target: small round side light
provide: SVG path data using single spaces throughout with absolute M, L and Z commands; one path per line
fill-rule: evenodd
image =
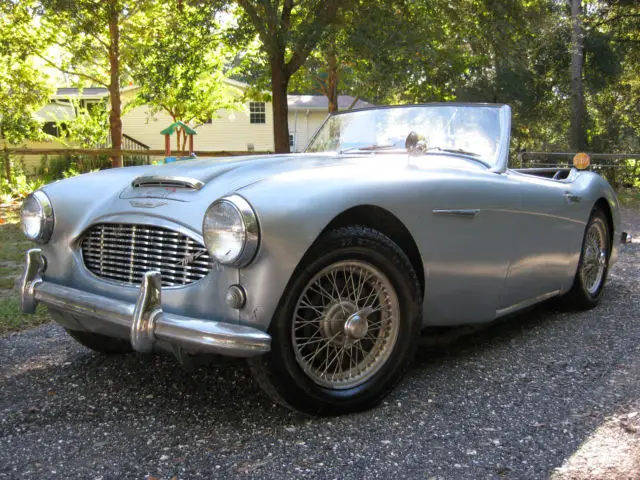
M 239 309 L 243 308 L 246 302 L 246 294 L 243 288 L 239 285 L 231 285 L 228 290 L 225 297 L 225 301 L 229 307 L 235 309 Z
M 574 156 L 573 160 L 573 164 L 577 170 L 583 170 L 590 166 L 590 157 L 587 153 L 583 152 L 579 152 Z

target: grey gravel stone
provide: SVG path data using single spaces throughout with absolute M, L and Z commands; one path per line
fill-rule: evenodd
M 98 356 L 78 345 L 57 326 L 49 325 L 0 339 L 0 478 L 62 479 L 185 478 L 339 478 L 532 479 L 549 477 L 601 425 L 636 405 L 640 392 L 640 244 L 625 246 L 618 265 L 611 273 L 602 305 L 588 312 L 572 313 L 557 311 L 551 303 L 480 330 L 438 332 L 421 347 L 409 375 L 383 404 L 369 412 L 336 418 L 309 418 L 276 406 L 259 391 L 243 363 L 186 370 L 168 356 Z M 640 217 L 626 211 L 625 221 L 640 234 Z

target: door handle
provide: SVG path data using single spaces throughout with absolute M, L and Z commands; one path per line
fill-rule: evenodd
M 564 195 L 569 204 L 570 203 L 577 203 L 581 202 L 582 198 L 581 196 L 573 194 L 573 193 L 567 191 L 567 192 L 564 193 Z

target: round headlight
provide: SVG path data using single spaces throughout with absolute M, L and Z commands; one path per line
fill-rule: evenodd
M 43 191 L 37 190 L 26 197 L 23 203 L 21 211 L 21 224 L 23 232 L 28 239 L 41 243 L 46 243 L 50 238 L 53 231 L 54 223 L 54 218 L 53 209 L 48 197 Z
M 207 210 L 203 222 L 203 236 L 205 244 L 212 257 L 222 264 L 242 267 L 250 263 L 257 250 L 259 238 L 259 230 L 256 215 L 249 203 L 243 198 L 236 194 L 216 200 Z

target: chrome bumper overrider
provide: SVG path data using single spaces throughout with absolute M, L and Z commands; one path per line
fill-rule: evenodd
M 92 321 L 108 323 L 129 330 L 132 348 L 140 352 L 150 352 L 157 341 L 184 348 L 187 351 L 197 353 L 211 353 L 241 357 L 248 357 L 261 354 L 270 350 L 271 337 L 265 332 L 251 327 L 177 315 L 164 312 L 161 307 L 161 274 L 156 271 L 146 272 L 143 278 L 137 300 L 135 304 L 125 302 L 44 281 L 41 276 L 46 267 L 46 260 L 39 248 L 27 251 L 25 272 L 21 282 L 21 308 L 26 313 L 33 313 L 39 302 L 57 310 L 90 318 Z

